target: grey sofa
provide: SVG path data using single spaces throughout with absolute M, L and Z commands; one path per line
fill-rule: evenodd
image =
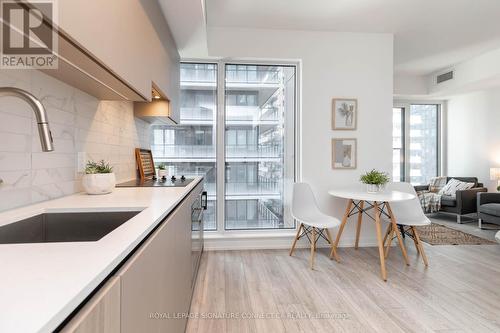
M 500 193 L 477 193 L 477 198 L 478 224 L 479 228 L 482 228 L 482 222 L 496 224 L 500 225 Z
M 477 193 L 483 192 L 487 192 L 487 190 L 482 183 L 479 183 L 477 177 L 447 177 L 447 182 L 453 178 L 465 182 L 474 183 L 474 188 L 467 190 L 457 191 L 455 197 L 449 196 L 441 196 L 441 207 L 440 211 L 443 212 L 456 214 L 457 218 L 457 223 L 461 223 L 461 219 L 462 215 L 469 214 L 477 212 Z M 421 186 L 416 186 L 414 190 L 418 191 L 429 190 L 429 185 L 425 185 Z

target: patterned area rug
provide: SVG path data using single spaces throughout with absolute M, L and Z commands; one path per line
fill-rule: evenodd
M 477 245 L 488 244 L 493 245 L 498 243 L 485 239 L 456 230 L 438 224 L 432 223 L 430 225 L 417 227 L 418 232 L 420 237 L 422 241 L 432 245 Z

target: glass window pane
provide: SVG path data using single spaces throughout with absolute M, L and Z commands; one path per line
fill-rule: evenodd
M 240 146 L 245 146 L 247 142 L 246 141 L 247 135 L 247 131 L 245 130 L 238 130 L 237 133 L 237 144 Z
M 244 106 L 246 105 L 246 95 L 242 94 L 238 94 L 240 95 L 237 95 L 237 105 Z
M 404 149 L 404 108 L 393 108 L 393 181 L 397 182 L 404 181 L 405 160 Z
M 258 104 L 257 100 L 257 96 L 254 94 L 247 96 L 248 101 L 248 105 L 253 106 L 257 106 Z
M 413 184 L 428 184 L 430 178 L 438 175 L 438 125 L 439 105 L 414 104 L 410 106 L 409 139 L 409 181 Z
M 216 128 L 217 84 L 216 80 L 217 66 L 213 64 L 203 64 L 181 63 L 181 78 L 180 124 L 175 126 L 165 125 L 153 125 L 151 142 L 155 164 L 163 164 L 167 166 L 167 174 L 181 176 L 205 175 L 205 188 L 208 193 L 208 209 L 204 213 L 205 230 L 216 230 L 216 152 L 215 145 Z M 163 142 L 159 139 L 163 135 Z
M 291 190 L 295 175 L 294 159 L 295 66 L 244 65 L 226 65 L 225 96 L 226 135 L 225 160 L 226 168 L 225 201 L 226 205 L 225 230 L 295 228 L 295 223 L 285 208 L 290 200 Z M 264 104 L 259 106 L 259 101 Z

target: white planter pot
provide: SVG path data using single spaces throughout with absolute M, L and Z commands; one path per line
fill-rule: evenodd
M 162 178 L 164 175 L 166 178 L 167 174 L 167 170 L 162 170 L 158 169 L 157 172 L 157 176 L 158 178 Z
M 384 186 L 383 185 L 373 184 L 366 184 L 368 194 L 369 193 L 377 193 L 383 190 Z
M 82 184 L 84 189 L 86 193 L 94 195 L 105 194 L 110 193 L 114 190 L 116 183 L 116 178 L 114 173 L 105 173 L 103 174 L 85 174 L 82 178 Z

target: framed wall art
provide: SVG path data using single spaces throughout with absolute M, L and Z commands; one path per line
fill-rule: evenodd
M 357 140 L 354 138 L 333 138 L 332 141 L 332 169 L 355 169 L 357 164 Z
M 332 101 L 332 130 L 355 130 L 357 125 L 358 107 L 357 99 L 343 98 L 334 98 Z

